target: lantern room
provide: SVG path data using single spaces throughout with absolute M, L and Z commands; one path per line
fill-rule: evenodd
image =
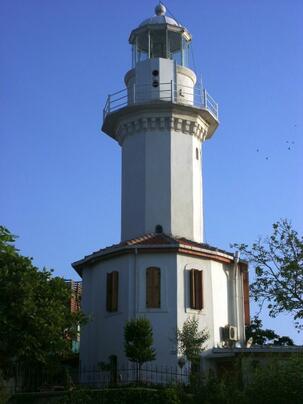
M 142 22 L 139 27 L 132 31 L 130 35 L 129 42 L 132 46 L 132 67 L 134 68 L 138 62 L 154 58 L 162 58 L 175 60 L 177 64 L 186 67 L 189 63 L 189 48 L 191 41 L 191 35 L 187 30 L 174 19 L 165 15 L 166 9 L 164 5 L 160 3 L 155 8 L 155 16 L 147 19 Z

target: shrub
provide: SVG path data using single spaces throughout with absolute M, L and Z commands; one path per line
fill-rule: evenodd
M 252 381 L 246 388 L 246 395 L 249 400 L 249 403 L 276 404 L 288 403 L 297 404 L 302 403 L 303 391 L 303 358 L 289 358 L 285 360 L 275 360 L 271 362 L 265 367 L 256 366 Z
M 9 398 L 9 394 L 7 386 L 2 375 L 1 369 L 0 372 L 0 404 L 6 404 Z
M 177 389 L 173 388 L 154 389 L 148 388 L 117 388 L 113 389 L 93 390 L 76 390 L 71 392 L 65 397 L 58 402 L 61 404 L 86 404 L 102 402 L 102 404 L 156 404 L 177 404 L 181 403 L 178 397 Z

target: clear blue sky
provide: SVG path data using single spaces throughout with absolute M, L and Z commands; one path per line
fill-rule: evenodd
M 55 269 L 55 274 L 70 278 L 77 278 L 69 263 L 97 249 L 120 241 L 120 191 L 121 163 L 119 146 L 100 132 L 103 106 L 107 95 L 123 87 L 123 78 L 131 63 L 131 54 L 128 39 L 129 33 L 144 19 L 152 15 L 156 1 L 94 0 L 0 0 L 0 131 L 1 173 L 0 222 L 20 237 L 17 244 L 23 254 L 32 256 L 36 265 Z M 288 218 L 301 233 L 303 228 L 302 206 L 303 198 L 302 174 L 303 130 L 303 4 L 302 0 L 200 0 L 195 1 L 167 0 L 166 4 L 175 17 L 190 30 L 193 36 L 193 47 L 196 71 L 203 76 L 205 86 L 219 103 L 221 124 L 214 137 L 204 145 L 204 185 L 206 241 L 227 250 L 232 242 L 250 242 L 271 231 L 271 224 L 280 218 Z M 295 336 L 290 322 L 282 317 L 273 322 L 264 316 L 264 324 L 286 334 Z

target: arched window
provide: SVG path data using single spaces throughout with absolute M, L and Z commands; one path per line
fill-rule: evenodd
M 118 295 L 119 273 L 116 271 L 114 271 L 110 273 L 107 273 L 107 311 L 112 312 L 116 312 L 118 309 Z
M 154 267 L 150 267 L 146 269 L 146 307 L 149 308 L 160 308 L 161 306 L 161 275 L 160 268 Z
M 199 150 L 197 146 L 196 149 L 196 159 L 199 160 Z

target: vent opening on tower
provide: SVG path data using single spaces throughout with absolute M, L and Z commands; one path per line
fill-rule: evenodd
M 155 226 L 155 233 L 159 233 L 157 234 L 163 233 L 163 229 L 162 225 L 159 225 L 159 224 Z

